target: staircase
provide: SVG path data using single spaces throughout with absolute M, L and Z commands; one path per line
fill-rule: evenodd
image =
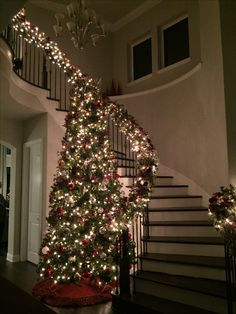
M 142 224 L 142 233 L 141 240 L 143 249 L 138 255 L 138 268 L 132 276 L 132 286 L 133 292 L 132 296 L 122 295 L 113 295 L 113 308 L 116 313 L 127 313 L 135 311 L 135 313 L 159 313 L 164 314 L 179 313 L 183 314 L 202 313 L 227 313 L 227 306 L 225 276 L 224 244 L 209 221 L 207 208 L 202 205 L 202 196 L 188 194 L 189 187 L 185 184 L 178 184 L 177 180 L 172 176 L 164 174 L 160 167 L 160 175 L 156 177 L 149 206 Z M 127 169 L 120 167 L 121 180 L 127 184 L 128 189 L 131 185 L 132 177 L 124 175 Z

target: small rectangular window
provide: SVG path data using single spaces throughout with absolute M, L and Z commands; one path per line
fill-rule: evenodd
M 175 23 L 170 26 L 162 28 L 162 39 L 163 37 L 162 46 L 162 67 L 166 67 L 189 57 L 190 56 L 189 47 L 189 32 L 188 19 L 187 17 Z
M 152 47 L 151 38 L 148 38 L 144 40 L 131 46 L 132 51 L 132 79 L 135 80 L 152 73 Z

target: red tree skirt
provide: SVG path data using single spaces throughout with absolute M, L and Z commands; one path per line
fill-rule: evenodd
M 33 295 L 38 299 L 49 305 L 54 306 L 79 306 L 92 305 L 105 302 L 111 300 L 111 288 L 113 287 L 107 286 L 105 288 L 101 288 L 91 285 L 87 280 L 83 280 L 78 284 L 73 283 L 61 284 L 54 284 L 51 279 L 47 279 L 38 282 L 33 289 Z

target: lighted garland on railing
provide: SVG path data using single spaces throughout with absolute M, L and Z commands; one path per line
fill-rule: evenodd
M 92 78 L 83 74 L 78 68 L 71 64 L 68 58 L 59 49 L 56 43 L 51 40 L 35 26 L 26 20 L 25 11 L 21 10 L 13 19 L 13 28 L 28 41 L 36 44 L 44 50 L 49 59 L 65 71 L 72 86 L 71 107 L 65 119 L 66 132 L 63 140 L 56 174 L 50 195 L 50 210 L 48 220 L 49 228 L 41 247 L 39 270 L 41 277 L 52 278 L 54 282 L 75 281 L 83 277 L 97 278 L 99 284 L 116 281 L 115 252 L 114 244 L 117 236 L 124 228 L 130 224 L 135 215 L 142 212 L 149 200 L 153 178 L 157 171 L 158 161 L 156 154 L 149 138 L 143 130 L 121 105 L 106 101 L 101 99 L 98 85 Z M 116 171 L 116 167 L 107 134 L 107 115 L 109 115 L 126 135 L 130 141 L 132 150 L 137 153 L 137 165 L 138 175 L 135 183 L 128 196 L 123 195 Z
M 93 79 L 88 76 L 83 74 L 78 68 L 71 64 L 69 59 L 66 57 L 65 53 L 62 53 L 58 47 L 57 43 L 53 41 L 42 32 L 40 32 L 38 27 L 32 24 L 26 20 L 25 11 L 23 8 L 12 20 L 13 26 L 16 31 L 27 41 L 30 43 L 35 43 L 39 47 L 43 48 L 46 54 L 50 60 L 58 66 L 62 68 L 69 78 L 67 82 L 70 82 L 74 89 L 74 94 L 78 94 L 85 97 L 90 93 L 92 97 L 92 95 L 97 95 L 99 91 L 97 83 Z
M 154 176 L 157 172 L 159 162 L 156 153 L 149 137 L 141 127 L 137 123 L 135 119 L 130 115 L 128 113 L 126 109 L 124 109 L 123 105 L 111 102 L 108 102 L 105 104 L 106 108 L 106 114 L 110 116 L 113 121 L 118 125 L 121 132 L 125 134 L 130 141 L 131 145 L 131 150 L 137 154 L 137 169 L 138 171 L 136 180 L 129 194 L 128 199 L 130 203 L 128 203 L 128 210 L 127 214 L 132 221 L 133 215 L 140 213 L 147 206 L 151 192 L 151 187 L 153 183 Z

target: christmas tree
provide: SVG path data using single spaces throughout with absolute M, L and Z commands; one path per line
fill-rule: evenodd
M 124 198 L 119 181 L 113 154 L 109 146 L 107 118 L 104 111 L 104 106 L 98 97 L 90 95 L 76 97 L 72 100 L 71 109 L 66 118 L 66 133 L 62 142 L 62 150 L 59 157 L 57 172 L 50 196 L 50 210 L 48 219 L 48 230 L 41 246 L 39 268 L 41 277 L 53 279 L 55 283 L 80 280 L 83 276 L 97 280 L 99 284 L 111 282 L 116 280 L 116 250 L 115 246 L 118 234 L 122 229 L 122 202 Z

